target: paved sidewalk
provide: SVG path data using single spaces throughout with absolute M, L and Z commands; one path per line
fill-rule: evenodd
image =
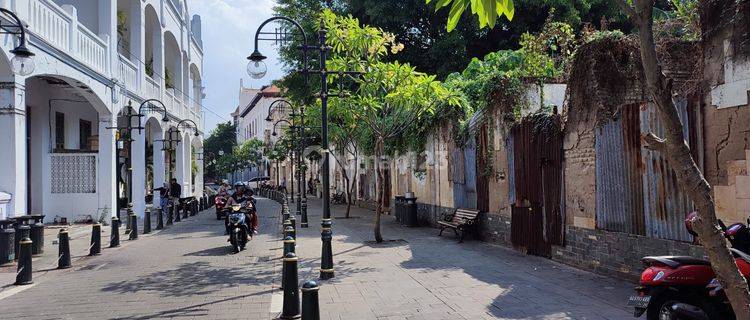
M 217 221 L 212 208 L 155 234 L 141 235 L 137 241 L 122 240 L 123 247 L 104 250 L 101 256 L 83 258 L 74 263 L 74 268 L 53 271 L 30 286 L 14 286 L 7 291 L 23 289 L 7 297 L 0 293 L 0 319 L 161 319 L 168 318 L 191 319 L 271 319 L 280 309 L 280 302 L 272 304 L 279 281 L 280 262 L 276 257 L 281 255 L 281 245 L 274 231 L 279 229 L 277 215 L 280 207 L 268 200 L 261 200 L 259 207 L 263 213 L 260 220 L 261 229 L 267 232 L 259 235 L 251 241 L 248 249 L 238 254 L 232 254 L 224 233 L 223 221 Z
M 352 219 L 333 219 L 335 278 L 322 284 L 320 292 L 322 319 L 580 319 L 632 319 L 632 311 L 624 306 L 627 298 L 632 291 L 632 284 L 585 272 L 538 257 L 524 255 L 509 249 L 471 240 L 460 244 L 451 236 L 437 237 L 438 230 L 430 228 L 408 228 L 399 226 L 392 216 L 383 216 L 382 232 L 388 243 L 376 244 L 367 241 L 373 240 L 373 211 L 352 207 Z M 310 228 L 301 230 L 299 254 L 305 267 L 300 274 L 301 279 L 315 278 L 318 274 L 320 250 L 319 242 L 320 200 L 310 199 Z M 345 206 L 334 206 L 332 216 L 344 216 Z
M 632 319 L 630 311 L 623 305 L 633 285 L 557 264 L 547 259 L 522 255 L 512 250 L 470 240 L 460 244 L 451 237 L 436 237 L 437 231 L 430 228 L 406 228 L 398 226 L 391 216 L 383 216 L 383 234 L 389 241 L 383 244 L 372 244 L 372 211 L 354 208 L 352 219 L 334 219 L 334 258 L 336 278 L 320 282 L 321 318 L 338 320 L 403 319 Z M 251 241 L 249 249 L 239 254 L 232 254 L 223 234 L 223 225 L 209 210 L 158 233 L 141 237 L 136 241 L 123 240 L 123 248 L 104 249 L 101 256 L 80 258 L 71 269 L 50 271 L 30 286 L 12 286 L 0 294 L 0 319 L 274 319 L 281 311 L 280 270 L 282 247 L 278 214 L 280 207 L 266 198 L 258 201 L 261 214 L 261 233 Z M 299 230 L 297 251 L 300 258 L 300 281 L 318 278 L 320 247 L 320 200 L 310 199 L 310 228 Z M 344 206 L 335 206 L 333 216 L 342 216 Z

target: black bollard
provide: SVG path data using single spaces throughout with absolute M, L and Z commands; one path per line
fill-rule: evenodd
M 112 248 L 118 247 L 120 244 L 120 237 L 119 232 L 120 220 L 115 216 L 113 216 L 111 220 L 112 220 L 111 224 L 111 228 L 110 243 L 109 247 Z
M 99 255 L 101 251 L 101 225 L 98 223 L 96 223 L 92 225 L 92 232 L 89 252 L 89 256 Z
M 32 283 L 32 242 L 29 237 L 25 237 L 19 242 L 18 261 L 18 266 L 16 278 L 15 285 L 26 285 Z
M 290 216 L 289 220 L 291 223 L 292 228 L 294 228 L 296 233 L 297 228 L 296 219 L 294 216 Z
M 199 211 L 203 211 L 204 209 L 204 202 L 202 197 L 201 196 L 198 200 L 198 206 Z
M 169 205 L 168 203 L 167 221 L 166 225 L 171 225 L 173 224 L 174 214 L 174 206 L 170 203 Z
M 128 211 L 128 219 L 126 224 L 125 222 L 125 234 L 130 234 L 130 226 L 134 225 L 133 224 L 133 222 L 129 220 L 133 217 L 130 215 L 130 211 Z
M 144 213 L 144 219 L 143 234 L 147 234 L 151 232 L 151 215 L 150 211 L 146 210 Z
M 320 320 L 320 313 L 318 297 L 318 290 L 319 288 L 316 282 L 311 280 L 304 283 L 301 289 L 302 295 L 302 315 L 301 313 L 302 320 Z
M 189 204 L 190 203 L 186 202 L 182 204 L 183 210 L 183 219 L 187 219 L 189 216 Z
M 282 313 L 280 317 L 282 319 L 296 319 L 300 318 L 300 302 L 298 282 L 298 272 L 297 267 L 298 257 L 293 253 L 287 253 L 283 259 L 283 282 L 282 287 L 284 288 L 283 297 L 283 306 Z
M 323 219 L 321 225 L 322 227 L 321 232 L 322 248 L 320 274 L 320 279 L 325 280 L 330 279 L 334 277 L 334 272 L 332 256 L 332 249 L 331 245 L 332 237 L 332 223 L 330 219 Z
M 289 237 L 291 237 L 296 240 L 296 236 L 295 231 L 291 226 L 286 226 L 284 232 L 284 238 Z
M 15 259 L 19 259 L 20 242 L 25 238 L 30 238 L 30 226 L 26 225 L 19 225 L 16 227 L 14 241 L 15 241 L 14 248 L 15 255 Z
M 308 228 L 308 224 L 307 207 L 307 199 L 306 197 L 302 199 L 302 203 L 301 207 L 302 211 L 302 214 L 300 226 L 302 228 Z
M 290 236 L 286 236 L 283 242 L 284 243 L 283 248 L 283 254 L 285 255 L 290 252 L 295 253 L 296 253 L 296 243 L 295 239 Z
M 181 221 L 180 204 L 178 203 L 175 205 L 173 205 L 174 218 L 174 222 L 179 222 Z
M 136 240 L 139 238 L 138 237 L 137 217 L 134 213 L 130 215 L 131 224 L 129 240 Z
M 65 269 L 71 267 L 71 261 L 70 250 L 69 237 L 68 230 L 63 228 L 59 231 L 58 238 L 59 243 L 58 248 L 59 248 L 58 253 L 58 269 Z
M 282 233 L 285 233 L 286 227 L 291 227 L 291 221 L 290 221 L 287 219 L 285 219 L 282 226 Z
M 163 212 L 162 208 L 158 208 L 156 209 L 157 215 L 157 221 L 156 230 L 161 230 L 164 228 L 163 219 Z

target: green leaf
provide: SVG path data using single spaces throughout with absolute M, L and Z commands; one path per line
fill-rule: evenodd
M 453 5 L 450 10 L 449 15 L 447 27 L 448 32 L 451 32 L 456 27 L 459 20 L 462 14 L 466 8 L 465 0 L 453 0 Z

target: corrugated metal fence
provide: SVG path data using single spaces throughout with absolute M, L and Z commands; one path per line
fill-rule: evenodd
M 655 108 L 652 104 L 633 104 L 624 106 L 615 118 L 596 129 L 596 207 L 597 228 L 661 238 L 687 241 L 691 239 L 684 227 L 683 220 L 686 213 L 693 210 L 693 205 L 679 187 L 674 173 L 660 153 L 645 148 L 640 141 L 641 134 L 651 132 L 660 136 L 664 133 Z M 685 126 L 684 135 L 687 141 L 689 134 L 689 129 L 686 104 L 684 100 L 678 104 L 679 115 Z

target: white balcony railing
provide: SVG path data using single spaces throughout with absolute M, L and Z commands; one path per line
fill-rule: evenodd
M 80 60 L 95 70 L 103 74 L 107 74 L 108 49 L 108 44 L 90 31 L 84 25 L 78 24 L 77 41 L 77 53 Z
M 27 20 L 29 24 L 29 30 L 42 38 L 54 46 L 64 51 L 69 51 L 71 42 L 71 31 L 73 23 L 73 17 L 51 1 L 41 0 L 36 1 L 28 1 L 28 12 L 29 16 Z
M 149 76 L 145 74 L 145 79 L 146 79 L 144 91 L 145 97 L 147 99 L 153 98 L 157 98 L 157 99 L 161 97 L 161 91 L 159 83 L 158 83 Z
M 121 55 L 119 55 L 119 64 L 120 80 L 125 84 L 126 88 L 133 92 L 139 92 L 138 79 L 138 71 L 135 65 L 128 59 Z
M 167 108 L 168 112 L 180 119 L 192 119 L 202 129 L 203 121 L 199 102 L 193 101 L 183 93 L 175 93 L 173 89 L 161 87 L 160 82 L 145 74 L 145 68 L 139 66 L 126 57 L 118 53 L 112 53 L 111 50 L 117 50 L 115 45 L 110 45 L 109 35 L 98 35 L 79 22 L 75 5 L 58 5 L 52 0 L 27 0 L 18 2 L 13 1 L 10 6 L 28 26 L 28 30 L 33 39 L 40 39 L 56 49 L 68 55 L 88 67 L 93 71 L 109 78 L 117 78 L 132 93 L 144 99 L 156 98 L 162 100 Z M 202 57 L 203 52 L 193 38 L 188 43 L 189 49 L 196 53 L 198 57 Z

